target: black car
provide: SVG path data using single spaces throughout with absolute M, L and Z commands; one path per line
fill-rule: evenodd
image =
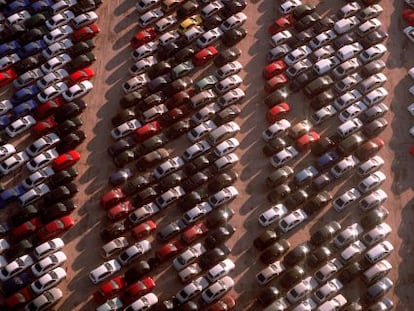
M 290 209 L 296 208 L 298 206 L 303 203 L 308 199 L 310 195 L 309 194 L 306 190 L 302 189 L 299 189 L 288 196 L 284 203 Z
M 266 249 L 265 251 L 260 254 L 260 258 L 261 262 L 267 265 L 277 260 L 287 252 L 290 247 L 290 243 L 286 240 L 285 239 L 281 239 L 276 242 L 267 248 Z
M 7 297 L 9 296 L 30 284 L 33 280 L 33 276 L 28 272 L 22 272 L 16 276 L 7 280 L 3 282 L 2 286 L 2 290 L 3 294 Z
M 143 260 L 136 263 L 131 267 L 126 270 L 124 275 L 125 281 L 128 285 L 130 285 L 136 282 L 145 275 L 149 272 L 150 272 L 151 268 L 148 262 Z
M 188 163 L 185 164 L 183 170 L 189 175 L 195 174 L 197 172 L 202 170 L 206 168 L 210 165 L 210 161 L 209 160 L 206 156 L 202 155 L 193 160 L 192 162 Z
M 304 278 L 305 274 L 305 270 L 300 266 L 294 266 L 289 270 L 284 273 L 280 278 L 280 284 L 283 289 L 286 290 L 290 288 L 300 281 L 300 280 Z
M 168 127 L 165 132 L 166 137 L 168 137 L 168 139 L 175 139 L 179 137 L 188 132 L 191 128 L 190 119 L 186 118 L 188 119 L 181 120 Z
M 162 241 L 166 241 L 170 239 L 179 233 L 188 226 L 186 224 L 181 218 L 161 228 L 157 231 L 157 238 Z
M 313 26 L 313 31 L 317 34 L 319 34 L 327 30 L 333 29 L 335 22 L 332 18 L 328 17 L 324 17 L 315 24 Z
M 232 170 L 228 170 L 217 175 L 209 182 L 208 187 L 208 191 L 211 193 L 215 193 L 228 186 L 230 186 L 239 178 L 238 173 Z
M 177 52 L 181 50 L 181 47 L 175 42 L 171 42 L 167 44 L 166 44 L 163 48 L 158 50 L 157 53 L 157 59 L 159 59 L 161 61 L 166 60 L 169 58 L 174 57 L 174 56 Z
M 293 189 L 289 186 L 291 185 L 284 183 L 286 184 L 281 184 L 277 186 L 271 191 L 266 195 L 267 200 L 271 203 L 276 203 L 281 200 L 285 198 L 292 193 Z
M 320 192 L 319 192 L 313 197 L 304 205 L 303 210 L 308 214 L 306 215 L 311 215 L 321 210 L 322 209 L 332 201 L 332 195 L 327 191 L 322 191 Z M 319 189 L 314 189 L 317 190 Z
M 113 161 L 115 165 L 119 168 L 123 167 L 129 163 L 137 159 L 137 155 L 132 149 L 124 151 L 113 157 Z
M 96 46 L 93 40 L 91 39 L 89 40 L 78 42 L 76 43 L 67 50 L 68 54 L 73 58 L 77 57 L 78 56 L 89 52 L 93 50 L 95 47 Z
M 116 127 L 127 121 L 131 120 L 136 118 L 137 116 L 134 110 L 130 109 L 124 109 L 116 114 L 113 118 L 112 116 L 111 122 L 114 127 Z
M 168 96 L 171 96 L 192 86 L 193 82 L 192 78 L 188 77 L 183 77 L 178 79 L 177 79 L 172 82 L 163 88 L 164 93 Z
M 289 92 L 287 88 L 283 87 L 278 89 L 269 95 L 265 97 L 264 102 L 268 108 L 271 108 L 277 104 L 281 103 L 286 101 L 289 94 Z
M 106 225 L 104 229 L 100 232 L 100 236 L 103 242 L 105 243 L 109 242 L 118 237 L 124 234 L 128 229 L 127 224 L 126 226 L 126 221 L 122 221 L 107 225 Z
M 277 299 L 281 296 L 281 292 L 274 286 L 270 286 L 261 290 L 258 296 L 257 295 L 257 299 L 263 307 L 267 307 L 268 306 Z
M 147 83 L 147 85 L 148 89 L 152 92 L 156 92 L 161 90 L 170 83 L 172 82 L 172 79 L 170 75 L 169 74 L 165 74 L 156 77 Z
M 227 18 L 234 14 L 242 11 L 246 8 L 247 4 L 247 1 L 245 0 L 233 0 L 231 1 L 223 1 L 223 3 L 225 7 L 221 12 L 221 14 Z
M 240 115 L 241 111 L 241 110 L 238 106 L 234 104 L 227 107 L 218 112 L 214 117 L 213 122 L 218 126 L 233 120 L 238 116 Z
M 17 74 L 20 75 L 35 68 L 40 66 L 44 61 L 43 55 L 39 54 L 38 55 L 30 56 L 22 60 L 18 63 L 14 65 L 14 68 Z
M 138 145 L 135 149 L 136 153 L 142 156 L 163 146 L 169 142 L 168 138 L 163 134 L 158 134 L 146 140 Z
M 126 150 L 131 149 L 135 147 L 137 143 L 133 137 L 134 136 L 128 136 L 126 137 L 121 139 L 113 143 L 109 146 L 107 150 L 110 156 L 115 156 Z
M 208 235 L 205 240 L 205 245 L 207 249 L 212 249 L 223 243 L 227 240 L 233 235 L 236 230 L 234 226 L 230 224 L 225 225 L 217 228 L 211 231 Z
M 190 192 L 198 188 L 203 185 L 209 180 L 209 176 L 202 172 L 198 172 L 194 174 L 183 180 L 182 185 L 183 189 L 187 192 Z
M 59 186 L 60 187 L 54 189 L 50 192 L 43 196 L 45 204 L 49 205 L 72 198 L 78 191 L 78 190 L 77 186 L 73 183 L 72 182 L 65 185 Z
M 334 254 L 334 252 L 327 246 L 322 246 L 311 252 L 311 254 L 307 257 L 307 261 L 306 262 L 309 267 L 314 268 L 315 268 L 327 262 Z
M 380 207 L 373 209 L 366 213 L 364 217 L 361 218 L 361 222 L 360 222 L 362 226 L 365 230 L 369 230 L 381 223 L 388 217 L 389 213 L 389 212 L 385 207 L 381 206 Z
M 141 175 L 132 178 L 125 184 L 121 186 L 121 189 L 124 194 L 128 196 L 132 195 L 140 191 L 149 186 L 150 183 L 148 179 Z
M 167 74 L 171 71 L 172 67 L 172 66 L 169 62 L 165 61 L 161 61 L 157 63 L 150 67 L 146 73 L 150 79 L 154 79 L 159 76 Z
M 344 46 L 350 44 L 354 43 L 357 40 L 355 35 L 352 33 L 347 33 L 335 38 L 333 42 L 336 49 L 339 49 Z
M 296 92 L 300 90 L 308 83 L 318 77 L 318 75 L 314 70 L 310 70 L 300 74 L 296 77 L 293 79 L 289 85 L 289 87 L 292 91 Z
M 293 9 L 292 14 L 295 19 L 295 20 L 299 20 L 308 15 L 312 14 L 315 10 L 316 9 L 314 5 L 310 4 L 302 4 L 300 5 L 299 5 Z
M 83 13 L 93 10 L 94 10 L 99 7 L 102 3 L 102 0 L 78 0 L 76 4 L 71 7 L 70 9 L 75 15 L 76 16 Z
M 132 200 L 132 204 L 137 207 L 141 206 L 145 204 L 149 203 L 157 197 L 158 195 L 157 191 L 152 187 L 149 187 L 139 192 Z
M 72 102 L 68 103 L 62 106 L 56 111 L 54 115 L 54 119 L 58 122 L 62 122 L 68 119 L 76 117 L 79 115 L 86 109 L 87 105 L 82 101 L 76 102 L 78 103 Z
M 166 94 L 165 94 L 161 91 L 154 93 L 145 97 L 144 99 L 140 100 L 138 104 L 134 107 L 135 111 L 135 114 L 139 114 L 143 112 L 148 109 L 163 103 L 167 98 Z
M 310 104 L 311 108 L 315 110 L 318 110 L 333 102 L 335 100 L 336 96 L 333 92 L 332 90 L 327 90 L 319 94 L 311 99 Z
M 126 94 L 120 99 L 119 104 L 123 109 L 131 107 L 135 105 L 137 105 L 142 101 L 140 100 L 144 99 L 146 95 L 147 97 L 147 93 L 146 89 L 139 89 L 141 90 L 131 92 L 131 93 Z
M 246 37 L 247 35 L 247 30 L 241 27 L 237 28 L 226 31 L 222 37 L 222 41 L 224 45 L 228 46 L 232 46 L 236 44 Z
M 388 121 L 384 118 L 383 117 L 375 119 L 367 124 L 366 123 L 362 129 L 362 133 L 368 138 L 372 138 L 377 136 L 382 132 L 385 130 L 388 125 Z
M 188 0 L 178 8 L 177 7 L 176 14 L 178 19 L 183 19 L 188 16 L 194 13 L 198 10 L 199 6 L 199 4 L 194 0 Z
M 74 117 L 74 118 L 69 119 L 62 122 L 58 125 L 57 130 L 57 134 L 60 136 L 64 136 L 72 132 L 77 130 L 79 127 L 83 125 L 83 121 L 78 117 Z
M 253 240 L 253 244 L 257 249 L 261 251 L 273 244 L 278 240 L 278 236 L 275 230 L 266 230 L 256 238 Z
M 206 225 L 210 228 L 215 228 L 222 225 L 226 224 L 233 217 L 235 213 L 230 207 L 226 206 L 225 206 L 223 207 L 222 207 L 217 210 L 215 210 L 208 215 L 206 219 Z
M 35 245 L 38 242 L 33 239 L 27 238 L 29 239 L 24 239 L 15 244 L 9 249 L 5 252 L 5 255 L 8 260 L 8 262 L 15 259 L 16 258 L 29 253 L 34 249 Z
M 318 141 L 314 142 L 311 146 L 311 152 L 316 156 L 320 156 L 335 147 L 336 144 L 335 143 L 332 139 L 326 136 L 325 137 L 321 137 Z
M 96 61 L 96 58 L 93 52 L 88 52 L 84 54 L 82 54 L 80 55 L 72 59 L 72 60 L 67 66 L 68 71 L 72 72 L 79 69 L 89 66 L 94 62 Z
M 265 144 L 262 149 L 263 153 L 267 156 L 272 156 L 283 149 L 288 145 L 285 139 L 280 137 L 277 137 L 269 141 Z
M 385 68 L 386 66 L 385 62 L 381 59 L 376 59 L 378 60 L 374 60 L 364 65 L 361 70 L 361 75 L 365 78 L 367 78 L 374 74 L 382 72 Z
M 221 14 L 223 13 L 227 13 L 229 14 L 231 12 L 224 10 L 223 9 L 220 13 L 220 15 L 218 14 L 214 14 L 204 19 L 203 20 L 203 25 L 202 23 L 203 28 L 207 31 L 217 27 L 221 25 L 224 20 L 223 21 L 223 17 L 226 18 L 228 18 L 224 16 L 228 14 Z
M 205 191 L 199 190 L 197 191 L 193 191 L 189 193 L 186 194 L 177 201 L 177 206 L 178 206 L 184 211 L 186 211 L 194 207 L 195 205 L 200 203 L 207 199 L 208 195 Z
M 199 265 L 202 270 L 206 270 L 209 269 L 221 261 L 227 258 L 231 250 L 225 245 L 223 245 L 207 251 L 201 255 L 200 256 L 198 262 Z
M 295 24 L 294 26 L 297 31 L 302 31 L 311 27 L 322 18 L 318 13 L 314 12 L 312 13 L 300 18 Z
M 305 243 L 300 244 L 291 250 L 284 256 L 283 263 L 286 267 L 292 267 L 296 265 L 305 260 L 310 253 L 311 251 L 311 246 L 309 243 L 305 242 Z
M 162 163 L 167 160 L 170 154 L 169 153 L 167 149 L 163 148 L 157 148 L 159 149 L 150 152 L 143 156 L 139 158 L 135 164 L 136 168 L 140 171 L 144 171 L 150 168 L 158 165 Z
M 55 188 L 66 184 L 72 181 L 79 175 L 78 171 L 73 167 L 68 168 L 68 169 L 57 172 L 48 179 L 48 183 L 51 188 Z
M 41 210 L 41 218 L 44 223 L 48 223 L 54 220 L 63 216 L 71 214 L 76 208 L 76 206 L 71 199 L 60 202 L 56 203 L 57 204 L 43 206 Z
M 353 262 L 342 268 L 338 276 L 337 277 L 340 282 L 344 284 L 346 284 L 352 281 L 358 277 L 360 277 L 364 270 L 363 266 L 358 262 Z
M 214 64 L 218 67 L 220 67 L 239 58 L 241 54 L 241 50 L 240 49 L 236 47 L 231 47 L 233 48 L 229 48 L 219 53 L 214 59 Z
M 10 217 L 11 223 L 12 223 L 14 227 L 16 227 L 31 219 L 38 216 L 39 212 L 39 210 L 37 206 L 30 204 L 32 205 L 27 205 L 21 208 L 14 214 Z
M 182 184 L 183 181 L 185 180 L 186 176 L 182 170 L 178 170 L 166 176 L 159 181 L 158 186 L 158 190 L 161 192 L 159 193 L 164 192 L 168 190 L 169 189 Z
M 177 65 L 192 58 L 193 56 L 196 52 L 194 48 L 192 47 L 184 47 L 184 48 L 177 52 L 174 56 L 174 64 Z
M 49 31 L 46 27 L 41 25 L 42 26 L 40 26 L 36 28 L 32 28 L 21 35 L 18 40 L 19 42 L 22 46 L 26 44 L 37 40 L 42 39 L 43 36 L 49 33 Z
M 86 139 L 86 134 L 81 130 L 77 130 L 64 136 L 60 141 L 56 148 L 56 149 L 60 154 L 76 148 L 78 146 Z
M 365 49 L 366 49 L 376 44 L 382 43 L 382 42 L 388 38 L 388 33 L 381 29 L 378 29 L 366 35 L 362 38 L 361 38 L 360 42 Z

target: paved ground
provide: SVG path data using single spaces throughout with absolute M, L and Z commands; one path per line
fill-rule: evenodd
M 98 60 L 94 66 L 97 76 L 94 80 L 95 90 L 85 98 L 90 108 L 82 117 L 88 137 L 80 149 L 83 156 L 77 167 L 81 172 L 79 180 L 80 192 L 76 199 L 80 207 L 74 215 L 77 224 L 63 237 L 68 245 L 65 250 L 69 260 L 69 281 L 60 285 L 66 292 L 63 302 L 55 309 L 61 311 L 78 310 L 92 310 L 97 307 L 90 299 L 92 292 L 98 287 L 92 286 L 88 278 L 88 272 L 102 262 L 98 252 L 102 244 L 98 234 L 105 224 L 104 214 L 99 205 L 99 197 L 110 188 L 106 181 L 115 168 L 105 150 L 111 142 L 109 133 L 111 126 L 110 119 L 119 110 L 118 101 L 122 93 L 120 84 L 128 78 L 127 68 L 131 65 L 129 39 L 136 30 L 137 14 L 134 7 L 135 1 L 110 0 L 104 3 L 98 11 L 101 34 L 98 38 L 96 53 Z M 246 27 L 249 32 L 248 38 L 239 45 L 243 52 L 241 62 L 245 65 L 244 86 L 247 96 L 239 123 L 241 127 L 241 147 L 238 153 L 241 159 L 238 168 L 241 177 L 237 185 L 241 195 L 230 205 L 238 212 L 232 222 L 237 228 L 237 232 L 228 244 L 234 248 L 230 257 L 236 262 L 236 270 L 233 274 L 237 282 L 233 293 L 239 297 L 237 310 L 261 310 L 252 301 L 259 289 L 253 276 L 264 266 L 258 261 L 258 255 L 251 242 L 263 229 L 258 225 L 257 216 L 269 206 L 265 199 L 264 181 L 271 167 L 269 161 L 260 151 L 263 144 L 259 136 L 266 126 L 264 117 L 266 108 L 262 101 L 264 96 L 260 72 L 265 62 L 265 54 L 269 48 L 266 30 L 268 23 L 277 16 L 276 5 L 280 2 L 252 0 L 247 10 L 248 20 Z M 386 206 L 391 213 L 387 221 L 394 229 L 390 239 L 397 249 L 391 257 L 394 268 L 391 276 L 396 285 L 391 295 L 398 306 L 397 310 L 410 310 L 413 300 L 414 269 L 410 259 L 413 254 L 412 226 L 414 222 L 413 205 L 413 161 L 407 152 L 413 141 L 407 133 L 413 119 L 406 111 L 406 106 L 412 101 L 406 89 L 413 83 L 406 75 L 407 69 L 414 65 L 411 55 L 414 47 L 402 35 L 403 22 L 400 17 L 403 6 L 402 1 L 381 1 L 386 13 L 381 18 L 390 36 L 387 46 L 389 50 L 386 73 L 389 80 L 387 87 L 391 95 L 387 100 L 392 110 L 387 116 L 390 125 L 383 136 L 389 144 L 379 154 L 387 160 L 384 170 L 388 178 L 383 188 L 390 194 Z M 332 219 L 339 219 L 346 225 L 361 217 L 356 212 L 339 215 L 326 210 L 310 221 L 290 238 L 293 246 L 307 238 L 315 227 Z M 165 299 L 176 293 L 181 287 L 172 268 L 164 265 L 157 270 L 155 292 Z M 289 99 L 296 121 L 311 115 L 304 95 L 294 95 Z M 333 13 L 333 3 L 337 9 L 344 1 L 320 1 L 319 12 L 325 14 Z M 363 289 L 361 284 L 355 284 L 350 291 L 346 291 L 347 298 L 356 300 Z M 331 133 L 336 125 L 336 121 L 328 126 L 324 125 L 318 130 Z M 301 157 L 296 164 L 302 168 L 311 159 Z M 334 186 L 333 194 L 344 189 L 344 184 Z M 346 185 L 354 184 L 357 179 L 351 179 Z

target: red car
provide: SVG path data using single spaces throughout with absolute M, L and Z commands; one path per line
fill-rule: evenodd
M 262 76 L 267 80 L 283 72 L 287 67 L 283 60 L 277 60 L 265 66 L 262 72 Z
M 75 150 L 71 150 L 59 156 L 53 160 L 52 164 L 52 168 L 56 171 L 60 171 L 72 166 L 77 162 L 80 160 L 80 156 L 79 152 Z
M 155 222 L 151 220 L 148 220 L 132 228 L 132 235 L 135 239 L 140 240 L 148 236 L 153 232 L 155 231 L 157 227 Z
M 404 19 L 410 26 L 414 26 L 414 10 L 410 9 L 407 9 L 403 11 L 402 15 Z
M 38 236 L 41 241 L 46 241 L 56 237 L 73 226 L 74 222 L 70 215 L 64 216 L 58 219 L 56 219 L 51 222 L 50 222 L 43 227 L 38 230 Z
M 179 253 L 185 246 L 181 241 L 177 239 L 173 239 L 164 245 L 156 251 L 156 256 L 160 261 L 164 261 L 169 259 L 173 257 Z
M 209 46 L 205 48 L 204 48 L 198 52 L 193 56 L 192 63 L 196 66 L 202 66 L 212 59 L 217 56 L 218 52 L 216 48 L 213 46 Z
M 85 26 L 75 31 L 72 36 L 72 40 L 76 42 L 83 41 L 91 39 L 95 36 L 100 32 L 100 29 L 96 23 L 92 24 L 87 26 Z
M 188 107 L 187 105 L 181 105 L 181 106 L 170 109 L 167 113 L 163 114 L 160 121 L 161 122 L 163 126 L 169 126 L 188 116 L 191 111 Z
M 117 204 L 125 200 L 126 196 L 121 189 L 122 188 L 113 188 L 101 197 L 101 204 L 103 208 L 108 209 Z
M 50 117 L 46 119 L 38 122 L 32 127 L 31 131 L 32 135 L 36 137 L 40 137 L 50 132 L 59 125 L 54 119 L 54 117 Z
M 9 310 L 21 308 L 34 298 L 35 298 L 30 288 L 31 287 L 25 287 L 6 299 L 5 302 L 6 305 Z
M 282 102 L 274 106 L 268 110 L 266 116 L 269 123 L 273 124 L 274 122 L 286 117 L 286 116 L 290 110 L 290 108 L 289 104 L 285 102 Z
M 156 120 L 154 120 L 142 126 L 134 131 L 134 135 L 135 139 L 137 142 L 141 142 L 159 133 L 162 129 L 160 123 Z
M 264 88 L 265 92 L 270 93 L 271 93 L 285 85 L 288 81 L 287 77 L 282 73 L 280 74 L 279 74 L 266 81 Z
M 274 21 L 268 28 L 268 32 L 272 35 L 273 35 L 286 29 L 294 25 L 294 19 L 292 15 L 290 14 L 287 15 L 283 16 L 275 20 Z
M 36 116 L 38 119 L 42 119 L 47 117 L 51 115 L 60 107 L 67 102 L 60 96 L 57 97 L 42 104 L 36 107 Z
M 88 67 L 85 67 L 85 68 L 78 70 L 69 75 L 68 82 L 69 85 L 73 85 L 85 80 L 90 80 L 95 74 L 93 70 Z
M 141 296 L 149 292 L 155 287 L 155 283 L 153 279 L 150 277 L 145 277 L 127 287 L 122 296 L 122 301 L 124 301 L 128 304 L 134 301 Z
M 148 42 L 152 41 L 157 35 L 157 34 L 156 30 L 152 27 L 148 27 L 144 29 L 137 32 L 130 41 L 131 46 L 135 49 L 139 47 Z
M 207 311 L 227 311 L 232 310 L 234 309 L 236 305 L 236 301 L 235 300 L 232 296 L 227 295 L 222 298 L 221 298 L 215 303 L 208 308 Z
M 185 243 L 190 244 L 197 239 L 203 236 L 208 232 L 208 228 L 204 222 L 203 222 L 196 224 L 186 230 L 182 233 L 181 238 Z
M 107 216 L 110 220 L 115 221 L 121 219 L 125 217 L 131 212 L 136 209 L 135 208 L 129 201 L 125 201 L 118 204 L 108 210 L 107 215 Z
M 11 68 L 8 69 L 2 72 L 0 72 L 0 87 L 6 86 L 7 85 L 13 81 L 17 76 L 16 72 Z
M 32 234 L 43 225 L 42 224 L 40 220 L 41 219 L 36 217 L 28 221 L 27 221 L 19 226 L 14 228 L 11 232 L 11 236 L 16 240 L 26 237 Z
M 175 93 L 172 97 L 168 98 L 169 99 L 165 101 L 165 105 L 166 105 L 168 109 L 172 109 L 179 106 L 183 104 L 187 104 L 191 102 L 190 98 L 194 95 L 191 90 L 185 90 L 187 91 L 182 91 Z
M 301 151 L 308 150 L 314 142 L 318 141 L 320 139 L 320 135 L 316 132 L 315 131 L 311 131 L 303 135 L 296 140 L 296 146 L 299 151 Z
M 126 283 L 123 277 L 119 276 L 117 276 L 109 281 L 100 285 L 98 290 L 93 293 L 93 299 L 98 303 L 103 303 L 107 300 L 113 298 L 118 293 L 126 287 Z

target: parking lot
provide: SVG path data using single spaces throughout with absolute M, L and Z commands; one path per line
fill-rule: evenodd
M 96 74 L 93 80 L 94 90 L 83 99 L 89 105 L 81 117 L 84 123 L 83 129 L 87 136 L 86 140 L 78 149 L 82 159 L 75 165 L 80 173 L 76 183 L 80 188 L 75 200 L 79 208 L 72 214 L 76 225 L 63 235 L 68 263 L 67 268 L 68 280 L 58 285 L 66 294 L 54 310 L 94 310 L 97 306 L 90 295 L 99 287 L 91 283 L 88 277 L 89 272 L 103 262 L 99 252 L 103 243 L 99 234 L 109 223 L 100 204 L 101 196 L 109 190 L 108 178 L 116 169 L 106 150 L 113 141 L 110 134 L 112 128 L 111 119 L 120 110 L 119 101 L 123 94 L 121 85 L 129 78 L 128 69 L 133 63 L 129 41 L 138 28 L 136 22 L 138 15 L 133 1 L 107 1 L 97 10 L 101 32 L 97 37 L 94 53 L 98 59 L 92 66 Z M 262 288 L 256 283 L 256 274 L 266 266 L 259 260 L 259 254 L 252 241 L 265 230 L 258 222 L 258 216 L 271 206 L 266 197 L 268 190 L 264 182 L 273 169 L 268 158 L 262 152 L 264 142 L 261 137 L 268 124 L 265 118 L 268 108 L 263 101 L 267 94 L 263 90 L 262 68 L 267 64 L 266 55 L 270 48 L 267 27 L 278 16 L 279 1 L 250 1 L 244 12 L 249 17 L 243 27 L 248 31 L 248 36 L 237 45 L 243 52 L 239 60 L 245 67 L 239 75 L 243 78 L 242 88 L 247 95 L 240 107 L 242 111 L 236 120 L 241 129 L 237 137 L 241 144 L 236 153 L 241 160 L 235 168 L 240 178 L 235 184 L 240 194 L 229 206 L 237 212 L 230 222 L 236 228 L 236 232 L 226 244 L 232 249 L 229 257 L 237 265 L 231 275 L 236 283 L 231 293 L 237 298 L 236 310 L 260 310 L 264 308 L 255 300 Z M 387 240 L 396 248 L 388 259 L 394 267 L 388 276 L 394 281 L 394 288 L 386 295 L 393 300 L 397 310 L 411 310 L 414 270 L 410 261 L 413 252 L 411 228 L 414 223 L 412 173 L 414 166 L 409 150 L 413 143 L 408 131 L 413 124 L 412 119 L 406 108 L 412 101 L 408 89 L 413 83 L 406 71 L 414 65 L 410 56 L 414 48 L 402 33 L 405 23 L 401 16 L 402 10 L 406 8 L 402 0 L 398 3 L 382 0 L 381 5 L 385 11 L 380 17 L 382 29 L 388 32 L 389 37 L 385 44 L 388 51 L 383 59 L 387 66 L 384 72 L 389 81 L 384 85 L 390 95 L 384 100 L 390 111 L 384 116 L 389 124 L 380 137 L 386 142 L 379 154 L 386 162 L 381 169 L 387 178 L 381 187 L 389 196 L 384 205 L 390 213 L 386 221 L 393 229 Z M 364 214 L 355 206 L 337 214 L 329 204 L 323 210 L 313 215 L 296 230 L 283 236 L 289 240 L 292 248 L 306 240 L 321 226 L 332 220 L 340 222 L 343 228 L 359 220 Z M 169 299 L 183 287 L 170 260 L 150 272 L 156 283 L 154 291 L 161 301 Z M 309 105 L 309 99 L 301 92 L 289 96 L 287 101 L 292 109 L 287 118 L 293 123 L 310 117 L 313 112 Z M 367 287 L 361 280 L 355 280 L 341 291 L 348 301 L 360 301 Z M 351 187 L 355 187 L 361 178 L 355 174 L 327 187 L 334 198 Z M 333 0 L 309 1 L 317 6 L 317 12 L 323 16 L 335 13 L 346 1 Z M 339 124 L 338 118 L 334 118 L 314 128 L 323 136 L 332 136 Z M 295 172 L 315 162 L 316 156 L 303 151 L 294 162 Z M 180 139 L 166 146 L 173 156 L 181 155 L 189 145 L 188 139 Z M 166 211 L 157 219 L 159 228 L 182 215 L 180 209 Z M 212 73 L 216 68 L 212 65 L 197 72 L 197 77 Z M 154 240 L 153 251 L 163 244 Z M 10 94 L 6 92 L 1 96 L 5 98 Z

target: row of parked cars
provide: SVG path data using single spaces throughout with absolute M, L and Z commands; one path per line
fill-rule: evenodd
M 350 2 L 339 9 L 335 16 L 321 18 L 314 6 L 297 1 L 285 1 L 280 6 L 280 12 L 285 15 L 275 20 L 269 27 L 271 49 L 267 56 L 269 63 L 263 70 L 264 91 L 271 94 L 264 99 L 269 109 L 265 117 L 271 125 L 261 134 L 265 143 L 263 153 L 271 158 L 271 165 L 277 169 L 266 179 L 267 188 L 273 189 L 266 196 L 273 205 L 258 216 L 259 224 L 267 229 L 254 239 L 254 245 L 260 252 L 260 259 L 266 266 L 255 275 L 258 283 L 261 287 L 277 280 L 278 286 L 268 286 L 259 293 L 258 300 L 266 310 L 339 310 L 360 310 L 364 308 L 371 310 L 391 310 L 393 306 L 392 300 L 382 297 L 393 287 L 393 282 L 386 276 L 393 266 L 385 259 L 395 249 L 386 239 L 392 228 L 384 222 L 389 212 L 382 206 L 387 198 L 387 194 L 379 188 L 387 177 L 379 170 L 385 162 L 377 153 L 385 143 L 377 136 L 389 125 L 383 117 L 389 108 L 383 103 L 388 93 L 383 86 L 387 80 L 382 71 L 386 65 L 380 58 L 387 52 L 383 42 L 388 36 L 382 29 L 378 17 L 384 9 L 377 3 L 364 8 L 357 2 Z M 357 204 L 364 213 L 360 221 L 343 228 L 337 221 L 331 221 L 311 234 L 310 240 L 293 247 L 284 236 L 330 205 L 337 213 Z M 291 124 L 288 118 L 292 107 L 288 102 L 288 86 L 294 92 L 303 89 L 315 112 L 307 119 Z M 362 300 L 362 306 L 348 300 L 340 291 L 360 275 L 369 288 Z M 356 172 L 360 179 L 357 185 L 334 198 L 329 191 L 337 180 L 346 178 Z M 322 137 L 317 130 L 325 121 L 332 120 L 336 115 L 341 123 L 332 136 Z M 309 150 L 317 157 L 313 163 L 296 171 L 290 163 Z
M 99 6 L 100 1 L 15 1 L 2 4 L 0 28 L 1 33 L 0 56 L 0 87 L 11 85 L 14 94 L 0 102 L 1 136 L 2 141 L 0 171 L 3 178 L 14 173 L 13 187 L 0 191 L 0 205 L 8 211 L 17 204 L 21 206 L 8 216 L 8 222 L 2 224 L 1 257 L 2 292 L 5 298 L 3 307 L 9 310 L 47 310 L 63 298 L 63 292 L 56 286 L 66 278 L 64 243 L 59 236 L 74 225 L 74 221 L 70 215 L 76 207 L 73 198 L 79 190 L 73 180 L 78 176 L 78 171 L 72 166 L 80 160 L 80 153 L 74 149 L 87 138 L 80 128 L 82 121 L 79 117 L 87 105 L 80 99 L 94 88 L 90 80 L 95 74 L 88 66 L 96 59 L 91 51 L 95 45 L 91 39 L 100 31 L 94 22 L 99 18 L 93 10 Z M 23 150 L 17 150 L 14 140 L 30 131 L 32 138 Z M 25 165 L 24 178 L 20 173 Z
M 233 235 L 236 229 L 228 222 L 235 212 L 227 205 L 239 195 L 233 184 L 239 177 L 233 169 L 239 159 L 235 152 L 241 143 L 234 137 L 241 129 L 234 119 L 240 112 L 238 105 L 246 95 L 240 87 L 243 79 L 238 75 L 243 66 L 236 60 L 242 52 L 234 45 L 248 33 L 241 27 L 248 17 L 241 11 L 248 5 L 245 1 L 150 1 L 142 0 L 135 5 L 139 14 L 138 24 L 141 28 L 130 41 L 134 63 L 129 69 L 130 78 L 122 85 L 124 95 L 120 101 L 121 111 L 112 118 L 113 129 L 110 133 L 114 141 L 107 150 L 119 170 L 110 176 L 111 189 L 101 197 L 101 205 L 111 223 L 101 233 L 104 244 L 100 250 L 105 262 L 90 273 L 90 280 L 96 284 L 120 271 L 123 266 L 128 266 L 124 274 L 101 284 L 94 297 L 100 305 L 96 310 L 143 310 L 149 308 L 163 310 L 197 310 L 203 306 L 209 310 L 229 310 L 235 308 L 235 299 L 227 294 L 234 286 L 234 280 L 228 275 L 236 265 L 227 257 L 231 250 L 223 243 Z M 152 292 L 156 283 L 149 284 L 147 273 L 170 260 L 184 286 L 170 299 L 162 301 Z M 180 156 L 173 156 L 164 145 L 186 135 L 190 145 Z M 162 227 L 158 227 L 156 219 L 168 209 L 180 207 L 183 214 Z M 212 63 L 217 66 L 216 70 L 193 81 L 191 74 Z M 218 43 L 220 38 L 228 48 L 221 52 Z M 135 241 L 129 240 L 128 232 Z M 152 233 L 156 239 L 151 243 Z M 197 242 L 204 237 L 204 242 Z

